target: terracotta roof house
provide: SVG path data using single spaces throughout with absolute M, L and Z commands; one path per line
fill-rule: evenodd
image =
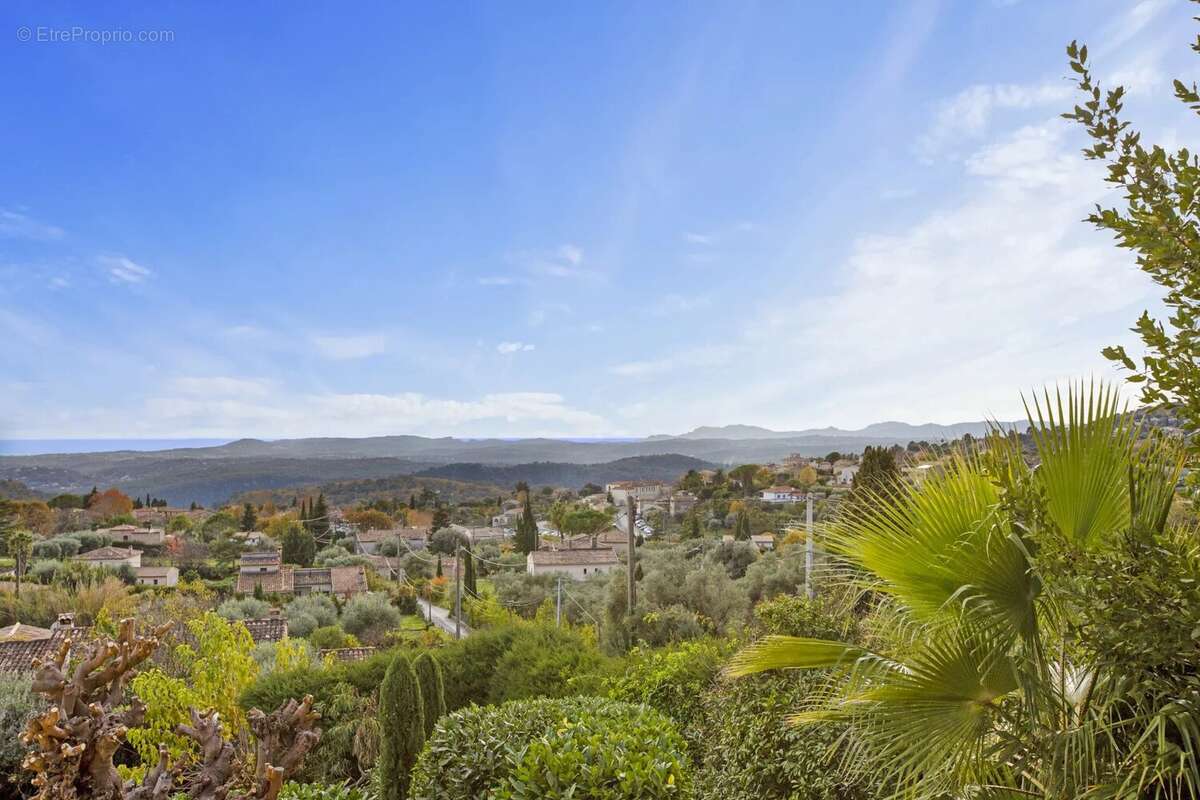
M 397 557 L 388 557 L 380 555 L 368 555 L 364 557 L 368 560 L 371 567 L 380 577 L 391 580 L 399 580 L 403 578 L 405 573 L 402 565 L 404 559 Z
M 316 593 L 334 594 L 346 598 L 367 591 L 366 571 L 362 565 L 320 568 L 301 568 L 281 564 L 278 552 L 244 554 L 240 561 L 236 591 L 241 594 L 252 594 L 259 586 L 264 593 L 294 594 L 298 595 Z
M 69 637 L 73 646 L 86 640 L 90 634 L 91 629 L 74 626 L 72 614 L 62 614 L 49 630 L 24 626 L 20 626 L 28 631 L 44 631 L 50 635 L 43 638 L 29 639 L 16 639 L 0 641 L 0 673 L 18 673 L 34 671 L 36 660 L 44 660 L 54 655 Z
M 88 563 L 94 566 L 100 567 L 119 568 L 127 565 L 136 569 L 141 566 L 141 552 L 130 547 L 125 549 L 108 546 L 75 555 L 72 560 Z
M 277 642 L 288 638 L 288 629 L 287 620 L 281 616 L 270 616 L 270 617 L 242 620 L 242 622 L 250 633 L 251 637 L 256 644 L 264 642 Z
M 527 571 L 529 575 L 563 574 L 580 581 L 592 575 L 607 573 L 621 563 L 615 551 L 610 548 L 572 550 L 538 550 L 527 554 Z
M 52 633 L 50 629 L 27 625 L 18 622 L 8 627 L 0 628 L 0 642 L 33 641 L 51 638 Z
M 502 527 L 494 527 L 476 527 L 467 529 L 467 535 L 473 547 L 474 546 L 487 542 L 499 543 L 504 541 L 508 535 L 507 531 Z
M 751 536 L 749 542 L 755 545 L 761 552 L 774 549 L 775 545 L 775 538 L 773 534 L 767 533 L 755 534 Z M 724 534 L 721 539 L 727 543 L 736 541 L 735 537 L 731 534 Z
M 405 545 L 412 550 L 425 550 L 427 545 L 427 529 L 416 527 L 403 527 L 390 529 L 370 529 L 366 531 L 359 531 L 354 534 L 354 549 L 356 553 L 366 555 L 376 554 L 384 541 L 401 541 L 400 550 L 405 551 Z
M 106 534 L 110 537 L 113 543 L 126 544 L 138 544 L 144 546 L 162 546 L 165 541 L 165 535 L 163 530 L 159 528 L 140 528 L 134 525 L 124 524 L 105 529 L 100 529 L 99 532 Z
M 335 661 L 342 662 L 352 662 L 364 660 L 377 652 L 379 648 L 369 647 L 353 647 L 319 650 L 319 656 L 323 659 L 326 657 L 332 657 Z

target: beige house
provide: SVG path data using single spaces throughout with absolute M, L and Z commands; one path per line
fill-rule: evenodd
M 388 529 L 373 529 L 355 532 L 354 537 L 354 549 L 356 554 L 367 555 L 377 554 L 382 544 L 386 541 L 399 542 L 399 551 L 401 556 L 409 550 L 425 550 L 427 546 L 427 532 L 426 528 L 410 527 Z
M 368 591 L 365 567 L 361 565 L 320 568 L 302 568 L 282 564 L 278 553 L 273 552 L 243 554 L 240 562 L 236 591 L 240 594 L 253 594 L 259 586 L 264 593 L 289 594 L 301 595 L 317 593 L 332 594 L 345 599 Z
M 178 583 L 179 575 L 178 568 L 174 566 L 144 566 L 134 569 L 138 585 L 175 587 Z
M 539 550 L 529 553 L 527 557 L 527 572 L 531 575 L 560 574 L 565 575 L 575 580 L 582 580 L 596 574 L 605 574 L 620 565 L 621 561 L 612 548 L 598 549 L 560 550 Z
M 764 552 L 775 548 L 775 538 L 773 534 L 767 533 L 755 534 L 750 537 L 749 542 L 755 545 L 760 552 Z M 723 542 L 730 543 L 737 541 L 733 534 L 724 534 L 722 537 Z
M 641 481 L 620 481 L 607 484 L 606 491 L 612 496 L 614 503 L 619 506 L 626 505 L 630 497 L 637 503 L 656 500 L 665 496 L 669 491 L 668 485 L 662 481 L 643 480 Z
M 108 535 L 114 544 L 135 544 L 143 546 L 162 546 L 165 541 L 165 535 L 163 530 L 158 528 L 142 528 L 129 524 L 124 524 L 105 529 L 100 529 L 98 532 Z
M 73 560 L 85 563 L 95 567 L 102 567 L 116 569 L 126 566 L 136 569 L 141 567 L 141 552 L 132 548 L 120 548 L 108 546 L 76 555 Z

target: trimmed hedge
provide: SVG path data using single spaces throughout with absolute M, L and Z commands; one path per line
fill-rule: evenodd
M 415 800 L 475 800 L 483 798 L 522 800 L 529 798 L 690 798 L 692 782 L 685 743 L 672 722 L 664 715 L 643 706 L 591 697 L 510 701 L 499 706 L 471 707 L 441 718 L 414 770 L 411 797 Z

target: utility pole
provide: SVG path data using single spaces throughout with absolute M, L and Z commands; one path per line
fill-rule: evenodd
M 556 627 L 561 627 L 562 595 L 562 578 L 560 574 L 557 580 L 556 614 Z
M 813 500 L 812 493 L 808 492 L 806 496 L 806 539 L 805 562 L 805 591 L 807 598 L 811 600 L 815 597 L 815 582 L 813 574 L 814 564 L 814 534 L 813 511 Z
M 627 612 L 632 615 L 636 602 L 635 564 L 636 560 L 635 502 L 631 491 L 627 498 L 627 543 L 628 551 Z
M 455 574 L 456 582 L 455 617 L 455 640 L 461 639 L 461 607 L 462 585 L 459 566 L 461 562 L 461 553 L 462 549 L 461 545 L 456 545 L 456 552 Z

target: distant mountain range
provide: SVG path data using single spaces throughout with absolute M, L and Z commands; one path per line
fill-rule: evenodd
M 869 439 L 875 438 L 893 440 L 938 442 L 956 439 L 966 434 L 981 436 L 988 432 L 994 424 L 986 421 L 958 423 L 947 425 L 932 423 L 918 425 L 893 421 L 872 424 L 860 429 L 852 430 L 830 427 L 792 431 L 776 431 L 757 426 L 745 425 L 729 425 L 720 427 L 702 426 L 681 435 L 655 435 L 647 438 L 655 441 L 679 439 L 698 440 L 722 439 L 739 440 L 829 438 Z M 1022 429 L 1027 423 L 1023 420 L 1019 422 L 1003 422 L 998 424 L 1005 428 L 1017 427 Z
M 689 469 L 778 461 L 793 453 L 814 456 L 834 451 L 858 452 L 868 445 L 903 445 L 911 441 L 941 441 L 987 432 L 987 422 L 972 422 L 949 425 L 880 422 L 855 431 L 834 428 L 782 431 L 744 425 L 699 428 L 678 436 L 659 435 L 637 440 L 495 439 L 432 438 L 406 435 L 359 438 L 314 438 L 275 440 L 242 439 L 218 445 L 140 450 L 0 456 L 0 481 L 17 481 L 37 493 L 85 492 L 93 486 L 116 486 L 132 495 L 152 494 L 175 504 L 217 504 L 244 492 L 321 485 L 336 481 L 378 480 L 406 476 L 504 486 L 523 480 L 535 485 L 578 486 L 627 479 L 672 479 Z

